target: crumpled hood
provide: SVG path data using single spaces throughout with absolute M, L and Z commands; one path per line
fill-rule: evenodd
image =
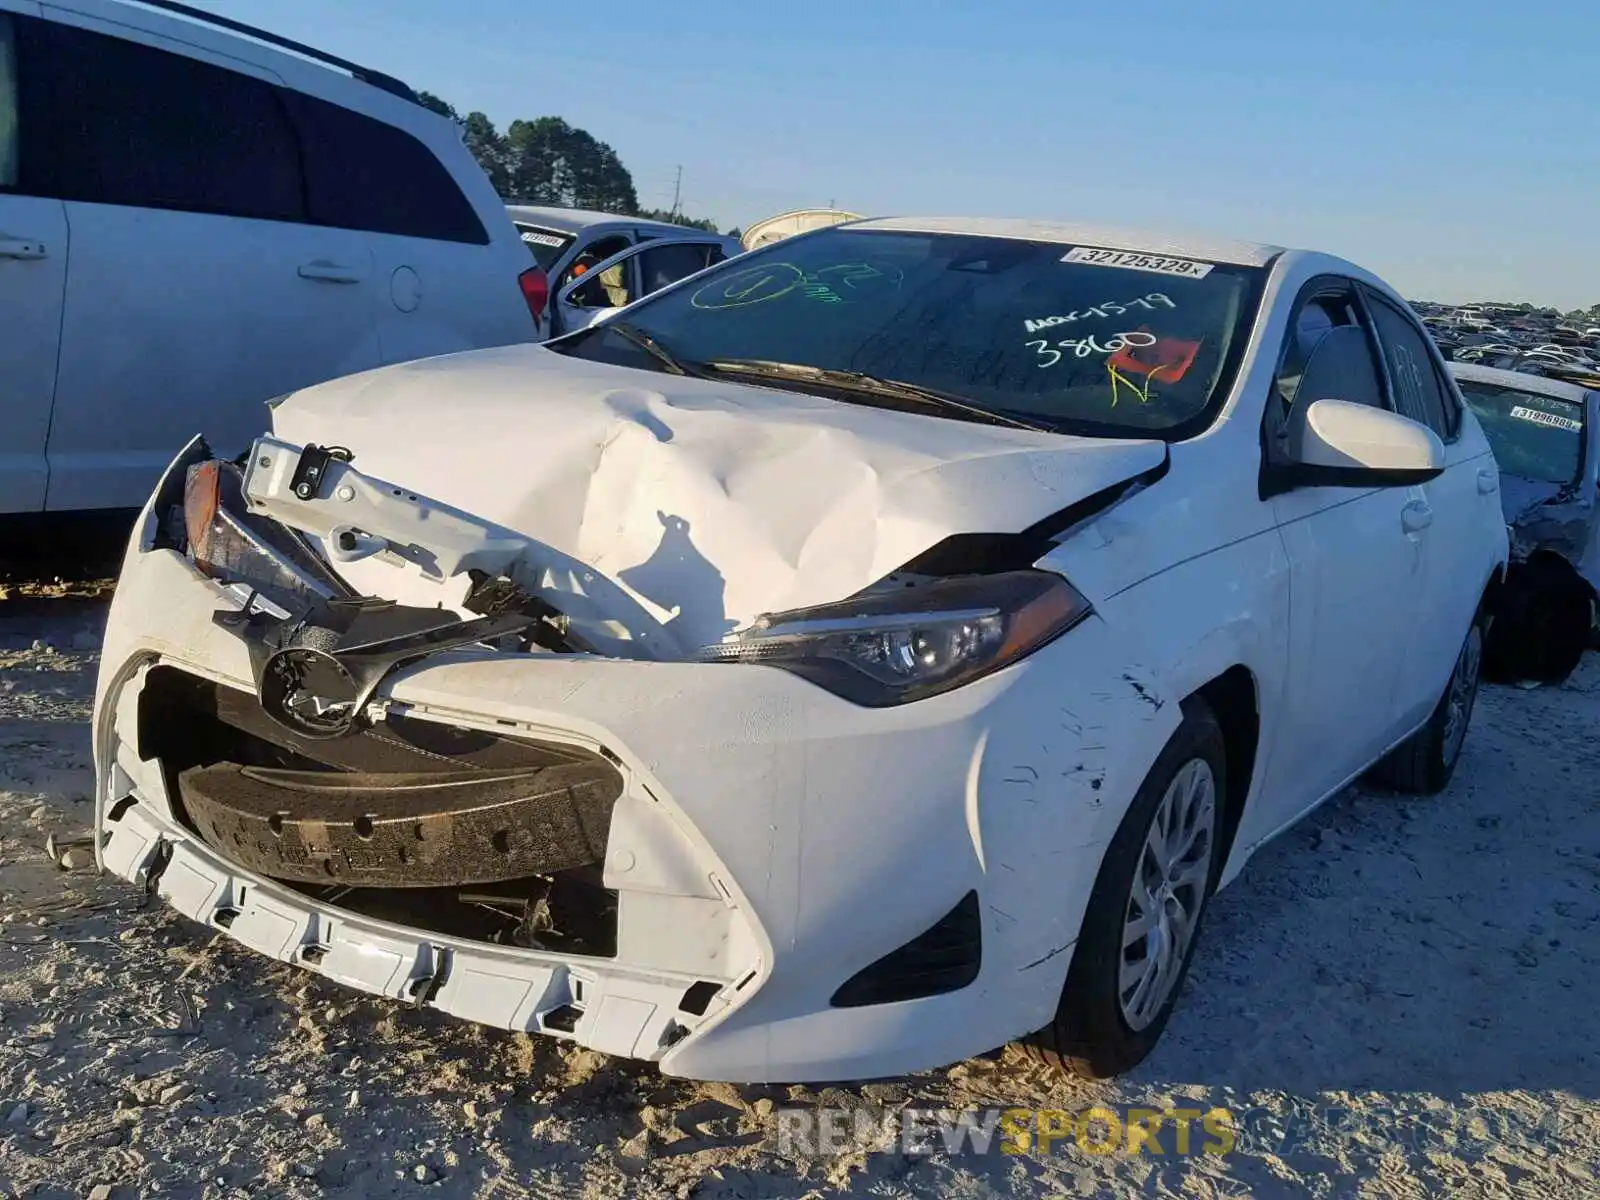
M 694 645 L 711 642 L 762 612 L 840 599 L 879 579 L 950 534 L 969 532 L 1018 532 L 1078 500 L 1161 465 L 1167 452 L 1161 442 L 1077 438 L 873 408 L 768 388 L 646 372 L 573 359 L 527 344 L 426 360 L 341 379 L 294 394 L 274 410 L 275 432 L 289 441 L 349 447 L 357 469 L 499 524 L 579 560 L 665 611 L 677 610 L 674 632 Z

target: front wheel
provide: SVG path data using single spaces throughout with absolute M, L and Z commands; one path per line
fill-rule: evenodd
M 1150 1053 L 1173 1011 L 1195 947 L 1203 913 L 1220 866 L 1219 843 L 1226 777 L 1224 738 L 1214 715 L 1202 700 L 1185 702 L 1185 718 L 1145 778 L 1105 854 L 1090 898 L 1057 1013 L 1051 1024 L 1022 1043 L 1034 1058 L 1075 1075 L 1104 1079 L 1131 1069 Z
M 1427 723 L 1376 765 L 1374 775 L 1378 781 L 1400 792 L 1422 795 L 1436 794 L 1447 786 L 1458 761 L 1475 704 L 1483 659 L 1484 625 L 1480 617 L 1470 628 L 1441 697 Z

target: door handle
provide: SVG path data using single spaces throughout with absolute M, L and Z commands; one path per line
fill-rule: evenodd
M 1499 477 L 1497 471 L 1485 468 L 1478 471 L 1477 478 L 1477 485 L 1479 494 L 1486 495 L 1494 493 L 1498 490 Z
M 1430 506 L 1424 501 L 1417 500 L 1406 504 L 1402 510 L 1402 527 L 1407 534 L 1419 532 L 1432 525 L 1434 514 Z
M 0 258 L 20 260 L 39 260 L 47 257 L 47 250 L 42 242 L 28 239 L 6 239 L 0 239 Z
M 298 275 L 302 278 L 315 281 L 342 284 L 353 284 L 361 282 L 365 274 L 357 267 L 319 260 L 301 265 L 298 269 Z

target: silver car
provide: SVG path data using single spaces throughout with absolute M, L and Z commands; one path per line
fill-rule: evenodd
M 1493 676 L 1557 682 L 1569 675 L 1594 636 L 1596 596 L 1600 581 L 1600 391 L 1565 381 L 1468 363 L 1448 364 L 1465 400 L 1474 411 L 1494 451 L 1500 472 L 1502 506 L 1509 530 L 1513 559 L 1486 651 L 1486 669 Z
M 546 276 L 550 318 L 548 336 L 553 337 L 588 326 L 599 314 L 618 308 L 743 251 L 738 239 L 661 221 L 569 208 L 510 205 L 507 210 L 523 241 Z

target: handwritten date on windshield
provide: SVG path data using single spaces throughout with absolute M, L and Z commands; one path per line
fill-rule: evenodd
M 1081 320 L 1124 315 L 1136 307 L 1151 312 L 1159 308 L 1176 309 L 1177 305 L 1163 293 L 1152 293 L 1122 303 L 1107 301 L 1083 310 L 1076 310 L 1066 314 L 1024 320 L 1025 332 L 1030 333 Z

